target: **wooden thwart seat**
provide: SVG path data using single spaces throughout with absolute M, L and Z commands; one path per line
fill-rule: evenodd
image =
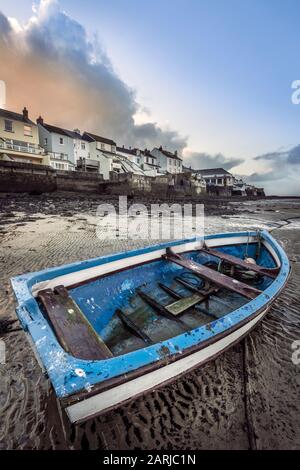
M 217 291 L 216 287 L 212 287 L 205 291 L 200 289 L 195 289 L 193 295 L 188 296 L 186 297 L 177 293 L 172 289 L 160 283 L 159 282 L 159 287 L 160 287 L 171 296 L 177 300 L 171 304 L 164 306 L 168 311 L 174 315 L 178 315 L 184 312 L 190 308 L 208 299 L 210 295 Z M 175 279 L 179 282 L 179 279 Z
M 53 327 L 55 333 L 62 347 L 73 356 L 78 358 L 90 360 L 99 360 L 113 357 L 112 353 L 94 329 L 78 306 L 69 295 L 67 289 L 63 286 L 57 286 L 54 290 L 48 289 L 39 291 L 38 298 L 45 309 L 49 319 Z
M 200 251 L 211 255 L 219 258 L 220 260 L 225 261 L 234 266 L 238 266 L 250 271 L 251 271 L 274 278 L 278 275 L 279 268 L 266 268 L 253 263 L 253 264 L 239 258 L 223 252 L 216 250 L 208 248 L 202 248 Z
M 184 312 L 197 304 L 202 301 L 203 297 L 198 294 L 193 294 L 187 297 L 182 297 L 181 299 L 174 302 L 170 304 L 165 307 L 168 311 L 174 315 L 178 315 Z
M 262 291 L 230 277 L 216 271 L 193 261 L 185 258 L 178 254 L 173 253 L 169 248 L 163 258 L 167 260 L 175 263 L 193 272 L 197 275 L 203 278 L 212 282 L 218 286 L 232 291 L 237 293 L 249 299 L 253 299 L 259 295 Z

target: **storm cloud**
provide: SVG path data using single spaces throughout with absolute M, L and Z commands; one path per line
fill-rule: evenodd
M 244 162 L 244 160 L 240 158 L 226 158 L 223 154 L 219 153 L 215 155 L 211 155 L 207 153 L 193 152 L 189 151 L 185 151 L 184 160 L 184 164 L 193 168 L 197 169 L 201 169 L 208 168 L 206 169 L 215 168 L 219 168 L 221 167 L 229 171 L 230 170 Z
M 253 159 L 264 163 L 268 166 L 267 171 L 260 173 L 254 172 L 248 176 L 244 176 L 244 178 L 247 182 L 267 187 L 268 192 L 272 192 L 274 194 L 281 194 L 300 195 L 300 144 L 289 149 L 271 152 L 257 156 Z
M 162 145 L 171 150 L 182 150 L 188 141 L 174 130 L 162 129 L 157 123 L 136 124 L 133 117 L 139 109 L 134 90 L 128 87 L 118 76 L 114 70 L 110 60 L 96 38 L 90 41 L 83 26 L 63 12 L 56 0 L 42 0 L 32 17 L 25 25 L 19 25 L 16 20 L 7 19 L 0 11 L 0 45 L 1 69 L 0 78 L 6 82 L 7 90 L 7 102 L 10 109 L 21 110 L 24 105 L 29 107 L 30 117 L 34 119 L 39 115 L 43 116 L 46 122 L 69 128 L 78 128 L 116 139 L 119 145 L 135 145 L 143 148 Z

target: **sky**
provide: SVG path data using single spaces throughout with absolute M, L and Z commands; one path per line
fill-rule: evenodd
M 18 111 L 26 104 L 34 118 L 41 113 L 47 122 L 71 128 L 77 127 L 114 138 L 120 144 L 150 148 L 161 144 L 171 150 L 177 149 L 182 153 L 185 164 L 198 168 L 223 167 L 238 175 L 244 175 L 249 182 L 265 187 L 268 194 L 300 195 L 300 105 L 292 102 L 292 82 L 300 79 L 299 60 L 300 29 L 298 23 L 300 4 L 298 0 L 129 0 L 41 0 L 0 0 L 0 79 L 5 80 L 7 91 L 7 108 Z

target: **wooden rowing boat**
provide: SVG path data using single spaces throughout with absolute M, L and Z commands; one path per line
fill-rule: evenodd
M 170 381 L 216 356 L 241 339 L 261 320 L 287 281 L 290 269 L 289 262 L 284 250 L 267 231 L 220 234 L 180 241 L 175 241 L 28 274 L 13 278 L 12 283 L 18 304 L 16 310 L 22 326 L 29 336 L 38 360 L 48 375 L 62 406 L 72 422 L 79 422 L 103 412 Z

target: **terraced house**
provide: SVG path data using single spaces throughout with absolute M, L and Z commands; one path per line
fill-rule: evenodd
M 122 157 L 123 157 L 129 162 L 131 162 L 131 167 L 128 171 L 135 174 L 139 174 L 152 177 L 156 176 L 159 172 L 160 167 L 157 163 L 157 159 L 148 149 L 142 150 L 136 148 L 132 149 L 131 147 L 127 148 L 123 147 L 117 147 L 117 154 Z
M 182 159 L 178 156 L 178 152 L 176 151 L 173 153 L 164 149 L 161 145 L 159 148 L 155 148 L 151 151 L 151 155 L 156 158 L 155 164 L 159 166 L 161 173 L 166 173 L 175 174 L 182 173 Z
M 18 113 L 0 108 L 0 160 L 12 161 L 41 164 L 45 163 L 45 151 L 39 144 L 39 135 L 37 125 L 29 119 L 29 115 L 28 111 L 25 107 L 21 113 Z
M 46 163 L 54 168 L 54 169 L 67 171 L 74 170 L 77 162 L 81 158 L 89 157 L 89 148 L 88 143 L 83 140 L 79 130 L 72 131 L 48 124 L 45 123 L 42 117 L 38 117 L 37 121 L 39 133 L 40 144 L 45 150 L 47 154 Z
M 110 173 L 111 171 L 119 173 L 123 172 L 122 165 L 116 153 L 116 142 L 108 138 L 96 135 L 88 132 L 84 132 L 82 138 L 89 143 L 90 153 L 90 157 L 79 160 L 77 164 L 78 168 L 84 171 L 95 172 L 102 174 L 104 179 L 107 180 L 110 178 Z

